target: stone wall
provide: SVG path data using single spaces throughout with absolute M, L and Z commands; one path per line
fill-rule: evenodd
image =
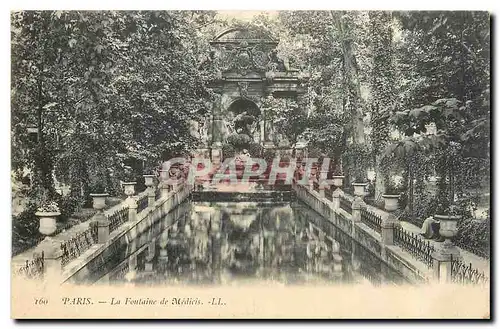
M 375 231 L 363 223 L 353 221 L 353 216 L 342 209 L 334 207 L 334 203 L 323 197 L 315 190 L 299 185 L 295 185 L 294 188 L 297 194 L 297 198 L 306 204 L 319 214 L 320 214 L 323 220 L 333 224 L 339 229 L 358 243 L 371 252 L 371 254 L 384 262 L 391 270 L 395 270 L 406 278 L 410 282 L 416 283 L 432 279 L 432 270 L 428 269 L 423 263 L 415 259 L 409 254 L 397 246 L 391 245 L 383 245 L 381 234 Z M 315 223 L 317 226 L 322 227 L 321 223 Z
M 189 210 L 189 204 L 185 201 L 189 196 L 191 192 L 190 188 L 186 186 L 180 186 L 178 189 L 172 192 L 156 201 L 154 207 L 147 208 L 137 215 L 137 220 L 133 222 L 127 222 L 111 233 L 107 242 L 103 244 L 98 244 L 94 246 L 87 252 L 80 256 L 71 268 L 67 268 L 63 273 L 63 282 L 88 284 L 95 282 L 112 270 L 125 259 L 163 231 L 174 223 L 174 221 Z

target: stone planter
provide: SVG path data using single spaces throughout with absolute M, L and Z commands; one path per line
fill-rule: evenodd
M 333 185 L 338 188 L 342 187 L 343 185 L 343 181 L 345 177 L 346 176 L 334 176 L 332 177 L 333 183 Z
M 143 175 L 143 176 L 145 180 L 145 186 L 150 187 L 154 185 L 154 177 L 156 176 L 152 175 Z
M 354 183 L 352 184 L 354 187 L 354 195 L 357 196 L 364 197 L 365 195 L 365 189 L 368 184 L 369 183 Z
M 51 235 L 56 231 L 57 227 L 56 221 L 58 216 L 62 215 L 61 214 L 60 212 L 45 212 L 39 211 L 34 214 L 39 218 L 39 232 L 45 235 Z
M 124 191 L 126 195 L 130 197 L 134 195 L 135 193 L 135 188 L 136 182 L 123 182 L 122 184 L 124 187 Z
M 385 194 L 381 196 L 384 198 L 384 209 L 390 212 L 397 210 L 399 207 L 399 201 L 400 195 Z
M 434 215 L 435 219 L 439 220 L 440 224 L 439 234 L 445 238 L 446 239 L 445 243 L 450 245 L 452 237 L 455 237 L 458 232 L 457 224 L 459 219 L 461 218 L 461 216 L 445 215 Z
M 106 197 L 110 196 L 109 195 L 108 193 L 91 193 L 90 195 L 93 199 L 93 208 L 97 210 L 101 210 L 105 208 L 106 204 Z

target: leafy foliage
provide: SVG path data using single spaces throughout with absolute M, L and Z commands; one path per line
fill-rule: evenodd
M 196 30 L 214 16 L 213 12 L 142 12 L 89 11 L 48 12 L 25 11 L 12 13 L 12 101 L 13 161 L 14 169 L 33 165 L 46 189 L 52 186 L 52 165 L 59 181 L 71 185 L 73 191 L 89 191 L 94 179 L 112 185 L 109 181 L 116 178 L 116 171 L 127 158 L 136 158 L 151 164 L 161 160 L 162 155 L 184 152 L 197 142 L 189 132 L 189 120 L 199 120 L 209 109 L 210 92 L 205 86 L 213 73 L 199 68 L 203 60 L 202 53 L 207 49 L 205 40 Z M 26 137 L 26 126 L 36 124 L 40 131 L 38 144 L 30 143 Z

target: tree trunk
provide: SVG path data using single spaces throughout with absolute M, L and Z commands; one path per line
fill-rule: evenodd
M 361 93 L 358 72 L 358 67 L 355 56 L 353 51 L 351 30 L 348 21 L 349 18 L 347 14 L 331 12 L 332 17 L 336 23 L 338 29 L 341 36 L 341 41 L 343 57 L 343 67 L 345 91 L 344 96 L 344 108 L 351 116 L 351 130 L 353 142 L 359 144 L 365 144 L 365 138 L 363 120 L 363 110 L 361 104 Z
M 375 193 L 374 197 L 375 201 L 377 204 L 382 201 L 382 195 L 385 194 L 386 189 L 385 186 L 386 182 L 385 181 L 385 175 L 382 170 L 380 165 L 381 159 L 381 155 L 377 155 L 379 156 L 376 156 L 375 177 L 376 178 L 375 185 Z
M 52 159 L 47 149 L 44 132 L 43 111 L 43 83 L 41 75 L 38 82 L 38 101 L 37 114 L 38 136 L 38 149 L 34 151 L 36 152 L 35 163 L 36 171 L 40 185 L 47 194 L 49 198 L 53 197 L 55 193 L 52 171 L 53 167 Z

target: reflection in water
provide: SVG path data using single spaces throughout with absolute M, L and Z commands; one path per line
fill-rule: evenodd
M 225 202 L 207 203 L 200 202 L 191 204 L 191 211 L 180 217 L 176 222 L 145 246 L 142 251 L 130 256 L 125 270 L 121 271 L 122 275 L 113 275 L 112 281 L 152 284 L 173 284 L 177 283 L 206 284 L 227 284 L 237 280 L 270 280 L 288 284 L 324 281 L 335 283 L 351 283 L 369 281 L 375 284 L 386 283 L 398 283 L 403 281 L 401 276 L 387 267 L 375 256 L 333 225 L 305 206 L 298 203 L 271 204 L 244 202 Z

